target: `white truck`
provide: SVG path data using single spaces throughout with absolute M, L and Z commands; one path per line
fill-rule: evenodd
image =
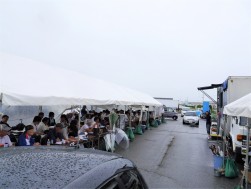
M 168 108 L 172 108 L 174 110 L 178 109 L 179 105 L 179 101 L 177 100 L 172 99 L 174 98 L 165 98 L 155 97 L 155 99 L 164 105 L 164 106 Z
M 250 93 L 251 93 L 251 76 L 231 76 L 227 78 L 227 79 L 221 86 L 217 88 L 217 94 L 218 100 L 217 98 L 218 109 L 219 113 L 218 113 L 220 120 L 219 119 L 220 127 L 220 133 L 221 135 L 224 131 L 228 137 L 229 141 L 228 142 L 230 148 L 231 148 L 235 155 L 235 159 L 238 161 L 242 158 L 242 154 L 244 154 L 244 152 L 242 148 L 243 143 L 246 139 L 247 133 L 247 131 L 244 126 L 246 125 L 246 119 L 241 117 L 228 117 L 227 122 L 225 128 L 224 125 L 223 110 L 226 105 Z

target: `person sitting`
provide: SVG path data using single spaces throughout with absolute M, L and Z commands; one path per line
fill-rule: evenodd
M 109 124 L 110 126 L 109 122 L 109 118 L 107 117 L 105 117 L 104 120 L 101 121 L 101 125 L 107 127 L 105 128 L 109 128 Z
M 76 138 L 75 133 L 71 132 L 68 134 L 68 143 L 72 143 L 77 144 L 78 142 L 78 140 Z
M 29 125 L 32 125 L 36 134 L 38 127 L 38 126 L 40 123 L 42 119 L 40 118 L 42 117 L 36 116 L 33 118 L 33 122 Z
M 43 133 L 38 132 L 38 125 L 39 125 L 41 121 L 41 117 L 37 116 L 35 116 L 32 123 L 29 125 L 32 125 L 34 129 L 34 136 L 33 136 L 35 140 L 35 143 L 40 143 L 41 141 L 41 135 L 43 135 Z
M 48 122 L 49 124 L 49 118 L 45 117 L 46 118 L 43 118 L 42 122 L 40 122 L 37 129 L 37 133 L 45 134 L 48 133 L 49 129 Z
M 78 125 L 77 127 L 78 123 L 78 120 L 72 120 L 69 127 L 68 128 L 68 133 L 70 133 L 74 134 L 74 137 L 77 137 L 78 135 Z
M 44 117 L 44 113 L 43 112 L 39 112 L 38 116 L 41 118 L 41 121 Z
M 60 122 L 62 126 L 63 134 L 65 140 L 69 139 L 68 138 L 68 131 L 67 133 L 68 129 L 69 123 L 66 115 L 64 114 L 62 114 L 60 118 Z
M 54 118 L 55 115 L 54 112 L 49 112 L 49 121 L 48 125 L 51 126 L 55 126 L 56 124 L 56 122 Z
M 91 119 L 87 119 L 86 124 L 81 127 L 79 131 L 80 134 L 87 132 L 88 133 L 93 131 L 92 122 L 92 120 Z
M 94 119 L 94 123 L 92 124 L 92 128 L 99 128 L 100 126 L 100 121 L 99 117 L 95 117 Z
M 12 146 L 12 143 L 9 136 L 8 135 L 9 128 L 5 125 L 0 125 L 0 145 L 5 147 L 9 147 Z
M 2 118 L 1 122 L 0 120 L 0 125 L 6 125 L 9 129 L 10 130 L 11 130 L 11 126 L 8 124 L 9 116 L 7 115 L 3 115 Z
M 49 140 L 51 144 L 55 144 L 59 142 L 63 142 L 64 137 L 63 134 L 63 125 L 61 123 L 57 123 L 55 127 L 53 128 L 55 129 L 51 129 L 45 138 L 46 138 L 46 142 L 45 146 L 46 145 L 48 140 Z
M 35 140 L 33 136 L 34 136 L 35 131 L 33 126 L 31 125 L 29 125 L 25 127 L 25 132 L 19 136 L 18 145 L 19 146 L 34 146 L 32 145 L 38 146 L 39 144 L 40 143 L 35 143 Z
M 17 141 L 14 135 L 12 133 L 11 135 L 9 131 L 11 131 L 12 127 L 8 124 L 9 116 L 7 115 L 3 115 L 2 118 L 1 122 L 0 120 L 0 125 L 3 125 L 5 128 L 5 130 L 8 130 L 8 135 L 12 143 L 17 143 Z

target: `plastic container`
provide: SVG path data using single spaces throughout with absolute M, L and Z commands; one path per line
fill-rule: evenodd
M 221 169 L 223 166 L 223 157 L 214 155 L 214 169 L 217 170 Z

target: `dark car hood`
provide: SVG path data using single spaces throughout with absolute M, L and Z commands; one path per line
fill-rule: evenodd
M 10 148 L 0 149 L 0 165 L 1 169 L 0 176 L 0 188 L 62 188 L 85 174 L 89 171 L 93 169 L 106 162 L 112 161 L 120 158 L 119 156 L 114 154 L 101 152 L 100 151 L 84 149 L 77 149 L 66 147 L 16 147 L 14 148 Z

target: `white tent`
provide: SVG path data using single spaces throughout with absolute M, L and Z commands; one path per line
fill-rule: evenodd
M 225 106 L 224 109 L 223 114 L 229 116 L 235 116 L 242 117 L 251 118 L 251 93 L 247 95 Z M 248 188 L 248 177 L 249 161 L 248 163 L 249 157 L 249 152 L 250 126 L 251 125 L 250 121 L 248 121 L 247 130 L 247 145 L 246 147 L 247 151 L 245 164 L 244 169 L 245 167 L 245 175 L 244 173 L 246 184 L 245 188 Z
M 251 118 L 251 93 L 231 103 L 224 107 L 224 111 L 223 114 L 231 116 L 234 116 L 247 117 Z
M 157 106 L 161 106 L 161 104 L 149 95 L 117 85 L 97 79 L 75 72 L 45 64 L 40 63 L 32 60 L 4 53 L 0 53 L 0 65 L 1 69 L 0 80 L 0 99 L 3 105 L 18 106 L 58 106 L 65 105 L 69 106 L 74 105 L 138 105 Z

